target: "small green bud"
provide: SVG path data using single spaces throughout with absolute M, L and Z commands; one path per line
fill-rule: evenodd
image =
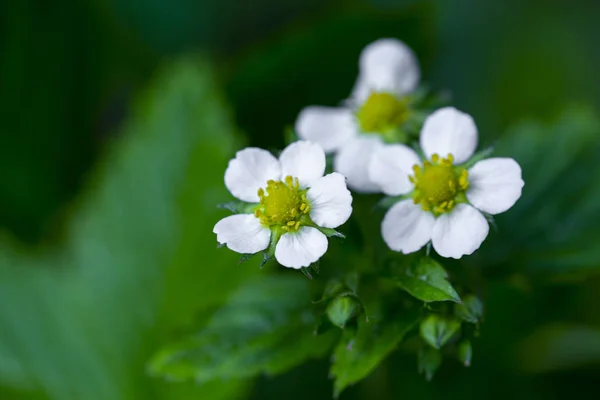
M 435 349 L 439 349 L 457 334 L 460 329 L 461 325 L 459 320 L 452 318 L 447 318 L 433 314 L 431 314 L 420 323 L 420 335 L 425 341 Z
M 458 346 L 458 358 L 461 363 L 466 367 L 469 367 L 471 363 L 472 355 L 472 348 L 471 344 L 469 340 L 463 340 Z
M 328 305 L 326 311 L 328 317 L 333 324 L 343 329 L 347 322 L 359 314 L 362 308 L 361 303 L 353 296 L 347 295 L 345 296 L 340 296 L 332 300 Z
M 468 295 L 463 298 L 462 304 L 455 304 L 454 307 L 455 315 L 459 317 L 468 322 L 476 324 L 480 321 L 483 315 L 483 305 L 480 299 L 473 295 Z

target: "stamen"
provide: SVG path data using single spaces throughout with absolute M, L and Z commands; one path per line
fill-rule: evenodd
M 297 231 L 305 220 L 310 217 L 306 216 L 310 210 L 310 205 L 306 197 L 306 190 L 301 190 L 298 178 L 287 175 L 282 181 L 269 180 L 265 189 L 261 188 L 258 190 L 259 204 L 254 210 L 254 214 L 264 226 L 270 227 L 277 226 L 286 232 L 293 232 Z
M 464 200 L 464 192 L 468 187 L 468 171 L 462 168 L 457 168 L 453 166 L 454 158 L 453 154 L 448 154 L 446 158 L 442 158 L 437 154 L 432 154 L 431 159 L 423 162 L 423 166 L 415 165 L 413 167 L 414 175 L 408 178 L 414 184 L 413 200 L 414 204 L 420 204 L 423 211 L 431 211 L 437 215 L 442 213 L 451 211 L 457 203 Z
M 399 98 L 392 94 L 373 92 L 359 109 L 356 114 L 361 130 L 368 133 L 382 133 L 398 127 L 407 121 L 411 114 L 409 106 L 409 102 L 407 98 Z

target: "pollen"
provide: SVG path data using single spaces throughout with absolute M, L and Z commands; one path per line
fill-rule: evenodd
M 298 179 L 287 175 L 283 181 L 268 180 L 266 189 L 262 188 L 258 190 L 258 195 L 260 200 L 259 205 L 254 209 L 254 214 L 260 221 L 262 225 L 269 227 L 279 227 L 286 232 L 295 232 L 299 229 L 303 222 L 309 219 L 310 205 L 306 197 L 306 190 L 301 190 L 299 184 Z
M 466 169 L 452 166 L 454 159 L 452 154 L 448 154 L 447 158 L 441 158 L 438 154 L 433 154 L 430 161 L 425 161 L 422 167 L 418 165 L 413 166 L 413 175 L 409 177 L 415 188 L 413 198 L 414 204 L 420 204 L 423 210 L 432 212 L 436 215 L 451 211 L 457 203 L 465 202 L 465 192 L 469 185 L 468 178 L 468 173 Z
M 408 105 L 408 100 L 405 98 L 398 98 L 391 94 L 374 92 L 368 98 L 356 114 L 361 128 L 363 132 L 383 133 L 390 129 L 396 128 L 408 120 L 410 111 Z

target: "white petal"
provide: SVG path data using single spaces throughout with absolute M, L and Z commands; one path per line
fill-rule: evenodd
M 259 198 L 257 193 L 259 188 L 264 187 L 269 179 L 280 179 L 280 166 L 278 160 L 269 152 L 265 150 L 257 148 L 246 148 L 236 153 L 236 157 L 230 161 L 225 173 L 225 184 L 232 195 L 241 200 L 248 202 L 258 202 Z
M 214 226 L 213 231 L 217 236 L 217 241 L 222 244 L 226 244 L 228 248 L 236 252 L 244 254 L 253 254 L 268 248 L 271 233 L 269 229 L 260 224 L 259 220 L 252 214 L 237 214 L 222 219 Z
M 335 228 L 346 222 L 352 213 L 352 196 L 346 186 L 346 179 L 343 175 L 334 172 L 323 177 L 317 180 L 307 192 L 307 197 L 311 205 L 310 216 L 313 222 L 322 227 L 331 228 Z
M 339 150 L 334 159 L 334 170 L 347 177 L 347 186 L 355 191 L 363 193 L 374 193 L 380 191 L 379 186 L 369 179 L 368 168 L 373 152 L 382 145 L 381 139 L 377 136 L 370 136 L 362 135 L 349 141 L 343 146 Z
M 465 255 L 469 255 L 479 248 L 481 244 L 487 236 L 489 231 L 489 226 L 487 220 L 478 210 L 471 206 L 463 203 L 458 205 L 449 213 L 444 213 L 438 217 L 433 228 L 432 237 L 432 243 L 434 248 L 439 255 L 448 258 L 453 258 L 458 259 Z
M 394 196 L 408 193 L 413 190 L 413 185 L 408 178 L 413 172 L 412 167 L 416 164 L 420 165 L 421 161 L 416 152 L 407 146 L 400 144 L 394 144 L 390 145 L 385 145 L 375 151 L 369 164 L 369 174 L 370 180 L 377 184 L 385 195 Z
M 496 214 L 504 212 L 511 208 L 520 197 L 524 183 L 522 179 L 522 173 L 519 164 L 514 160 L 510 158 L 490 158 L 476 163 L 469 171 L 469 188 L 467 192 L 467 198 L 471 204 L 480 210 L 492 214 Z
M 418 85 L 420 77 L 418 62 L 412 50 L 401 41 L 394 39 L 380 39 L 366 46 L 360 55 L 359 66 L 359 76 L 353 90 L 352 97 L 355 102 L 361 103 L 365 101 L 371 92 L 388 92 L 401 95 L 412 92 Z
M 281 175 L 283 179 L 288 175 L 298 179 L 302 188 L 310 187 L 313 182 L 322 177 L 325 170 L 326 162 L 325 154 L 323 149 L 319 144 L 307 141 L 298 141 L 291 144 L 284 149 L 279 158 L 281 166 Z
M 355 117 L 352 111 L 347 108 L 339 108 L 316 106 L 311 106 L 303 109 L 296 120 L 295 129 L 298 135 L 301 139 L 308 140 L 320 144 L 326 152 L 334 152 L 347 140 L 357 135 L 357 131 Z
M 276 246 L 275 255 L 276 260 L 283 266 L 296 269 L 307 267 L 318 260 L 326 251 L 328 246 L 328 242 L 325 235 L 315 228 L 303 226 L 296 233 L 286 233 L 282 235 Z
M 432 154 L 437 154 L 442 157 L 446 157 L 451 153 L 454 157 L 454 164 L 461 164 L 468 160 L 473 154 L 477 146 L 478 134 L 476 126 L 471 116 L 452 107 L 446 107 L 438 110 L 431 114 L 425 121 L 421 132 L 420 141 L 421 147 L 429 159 Z
M 389 209 L 382 222 L 381 228 L 382 236 L 387 245 L 393 250 L 407 254 L 417 251 L 425 245 L 431 239 L 431 235 L 435 222 L 435 218 L 431 213 L 423 211 L 420 205 L 415 205 L 412 200 L 404 200 L 399 202 Z

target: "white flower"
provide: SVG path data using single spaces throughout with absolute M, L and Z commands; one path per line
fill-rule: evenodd
M 410 100 L 406 95 L 415 90 L 419 83 L 420 73 L 416 58 L 411 50 L 403 43 L 395 39 L 381 39 L 366 46 L 360 55 L 359 66 L 359 75 L 346 107 L 336 107 L 310 106 L 303 109 L 297 118 L 295 129 L 300 138 L 317 142 L 329 153 L 337 153 L 334 162 L 334 169 L 347 177 L 349 187 L 359 192 L 376 192 L 380 190 L 369 178 L 367 167 L 372 153 L 383 144 L 382 136 L 395 132 L 410 116 Z
M 219 221 L 213 229 L 219 243 L 226 244 L 229 249 L 244 254 L 254 254 L 273 246 L 274 256 L 281 265 L 292 268 L 306 267 L 320 258 L 327 251 L 328 243 L 326 235 L 321 232 L 321 228 L 336 228 L 347 221 L 352 211 L 352 196 L 346 187 L 345 178 L 340 173 L 334 173 L 323 176 L 325 169 L 325 154 L 320 145 L 306 141 L 298 141 L 288 146 L 277 159 L 268 151 L 257 148 L 247 148 L 238 152 L 235 158 L 231 160 L 225 173 L 225 184 L 232 195 L 242 201 L 256 204 L 248 209 L 253 213 L 232 215 Z
M 421 132 L 420 145 L 427 159 L 423 163 L 415 151 L 401 144 L 383 146 L 375 152 L 369 166 L 369 174 L 372 180 L 378 184 L 386 195 L 412 197 L 400 201 L 389 209 L 382 222 L 382 237 L 391 249 L 405 254 L 417 251 L 431 240 L 434 250 L 443 257 L 460 258 L 477 250 L 489 232 L 488 222 L 482 212 L 489 214 L 499 214 L 511 208 L 520 197 L 524 183 L 521 177 L 521 169 L 517 162 L 509 158 L 492 158 L 479 161 L 467 170 L 460 166 L 473 155 L 477 145 L 477 129 L 471 117 L 451 107 L 447 107 L 436 111 L 427 118 Z

